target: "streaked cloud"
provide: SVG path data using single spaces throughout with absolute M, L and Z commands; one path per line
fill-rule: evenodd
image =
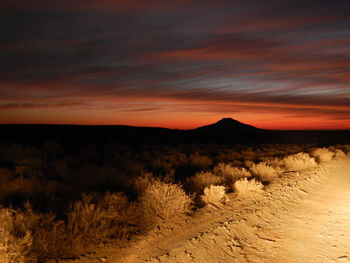
M 2 4 L 0 30 L 0 122 L 63 122 L 76 123 L 164 125 L 168 127 L 187 128 L 206 123 L 225 115 L 268 128 L 310 128 L 310 122 L 316 128 L 350 128 L 350 19 L 346 13 L 350 6 L 349 1 L 277 1 L 267 0 L 262 6 L 260 1 L 212 1 L 180 0 L 169 2 L 156 0 L 148 1 L 133 0 L 129 1 L 94 0 L 78 1 L 73 6 L 69 0 L 35 1 L 5 0 Z M 82 115 L 89 113 L 100 120 L 89 119 Z M 180 116 L 188 116 L 181 125 Z M 40 110 L 48 112 L 39 115 Z

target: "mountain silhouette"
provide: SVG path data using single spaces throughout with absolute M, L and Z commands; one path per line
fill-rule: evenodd
M 77 125 L 39 125 L 17 124 L 19 125 L 0 124 L 1 135 L 0 138 L 0 144 L 6 142 L 25 143 L 31 145 L 40 145 L 46 141 L 56 141 L 66 145 L 93 144 L 104 145 L 110 143 L 119 143 L 133 145 L 139 144 L 146 145 L 167 145 L 193 143 L 253 144 L 258 143 L 288 143 L 329 144 L 349 144 L 350 140 L 350 131 L 345 130 L 323 131 L 296 131 L 270 130 L 260 129 L 255 127 L 238 121 L 231 118 L 224 118 L 212 124 L 188 130 L 171 129 L 155 127 L 138 127 L 122 125 L 104 125 L 100 126 L 96 125 L 91 126 Z
M 201 131 L 217 131 L 234 132 L 232 131 L 241 132 L 255 132 L 261 130 L 251 125 L 245 124 L 234 119 L 230 118 L 222 118 L 222 119 L 215 123 L 197 128 L 194 130 Z

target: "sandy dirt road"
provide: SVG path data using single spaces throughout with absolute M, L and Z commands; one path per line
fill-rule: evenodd
M 302 202 L 298 208 L 294 210 L 292 214 L 281 217 L 279 221 L 280 227 L 269 226 L 272 228 L 266 230 L 279 237 L 278 250 L 272 259 L 276 262 L 350 262 L 350 162 L 345 166 L 339 167 L 322 185 L 316 186 Z
M 287 262 L 315 263 L 320 262 L 350 262 L 350 161 L 338 161 L 330 163 L 322 164 L 318 167 L 301 173 L 292 173 L 286 176 L 278 183 L 271 185 L 266 191 L 264 195 L 254 200 L 246 201 L 246 207 L 241 211 L 232 215 L 229 220 L 217 224 L 174 247 L 170 247 L 165 253 L 144 259 L 139 262 L 274 262 L 278 263 Z

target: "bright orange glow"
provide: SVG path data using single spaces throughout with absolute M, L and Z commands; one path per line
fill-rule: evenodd
M 94 97 L 91 104 L 89 97 L 81 101 L 83 106 L 74 104 L 65 106 L 48 106 L 18 109 L 6 109 L 6 114 L 0 114 L 0 123 L 23 123 L 58 124 L 103 125 L 126 125 L 152 127 L 162 127 L 180 129 L 190 129 L 216 122 L 223 117 L 232 117 L 242 122 L 266 129 L 281 129 L 285 130 L 292 129 L 350 129 L 350 120 L 333 120 L 328 111 L 350 111 L 350 107 L 297 105 L 279 103 L 259 103 L 210 101 L 210 105 L 207 101 L 199 101 L 151 98 L 134 98 L 130 97 L 122 98 Z M 304 112 L 313 112 L 312 117 Z

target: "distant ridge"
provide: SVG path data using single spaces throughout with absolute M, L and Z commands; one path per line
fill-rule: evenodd
M 83 125 L 23 125 L 19 124 L 15 125 L 0 124 L 0 144 L 9 142 L 22 143 L 33 145 L 37 145 L 47 141 L 54 140 L 66 145 L 87 144 L 95 144 L 104 145 L 110 143 L 118 143 L 134 145 L 138 144 L 147 145 L 153 144 L 160 145 L 195 143 L 213 143 L 236 144 L 275 143 L 303 143 L 323 145 L 340 144 L 350 144 L 350 131 L 345 130 L 323 131 L 285 131 L 260 129 L 253 126 L 238 121 L 231 118 L 223 118 L 217 122 L 209 125 L 187 130 L 171 129 L 155 127 L 138 127 L 123 125 L 93 125 L 95 126 Z
M 217 122 L 213 124 L 208 125 L 196 128 L 195 130 L 200 131 L 221 131 L 230 132 L 234 131 L 241 132 L 251 132 L 256 131 L 254 132 L 261 130 L 251 125 L 245 124 L 234 119 L 230 118 L 223 118 Z

